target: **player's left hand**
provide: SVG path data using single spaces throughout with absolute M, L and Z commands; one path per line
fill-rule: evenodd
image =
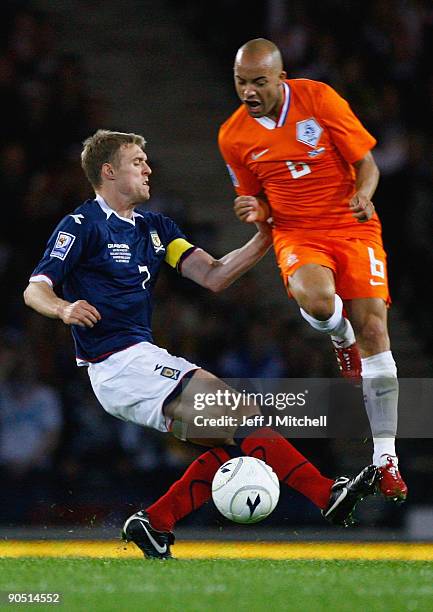
M 357 219 L 358 222 L 362 223 L 367 221 L 371 219 L 374 213 L 375 209 L 374 205 L 368 197 L 364 195 L 356 192 L 349 203 L 349 207 L 352 212 L 352 216 Z

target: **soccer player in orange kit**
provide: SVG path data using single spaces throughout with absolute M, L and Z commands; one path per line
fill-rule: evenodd
M 280 271 L 288 292 L 298 303 L 303 318 L 316 330 L 329 334 L 343 375 L 356 379 L 362 377 L 364 399 L 374 441 L 373 463 L 378 466 L 381 476 L 378 487 L 385 498 L 400 502 L 406 498 L 407 488 L 399 472 L 395 446 L 397 423 L 398 386 L 396 366 L 391 352 L 387 326 L 387 307 L 390 302 L 387 279 L 386 256 L 382 243 L 380 222 L 371 199 L 378 183 L 379 173 L 371 152 L 376 142 L 354 114 L 345 100 L 327 84 L 307 79 L 287 79 L 279 49 L 267 39 L 254 39 L 243 45 L 237 52 L 234 68 L 235 87 L 242 104 L 220 128 L 219 145 L 238 196 L 235 201 L 235 212 L 240 220 L 251 223 L 271 215 L 274 223 L 273 242 Z

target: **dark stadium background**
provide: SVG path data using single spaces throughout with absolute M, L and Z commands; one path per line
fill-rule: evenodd
M 91 193 L 79 166 L 80 142 L 99 127 L 140 132 L 148 139 L 148 154 L 152 168 L 150 208 L 170 214 L 193 241 L 218 256 L 242 242 L 251 231 L 238 223 L 231 212 L 232 190 L 216 145 L 217 127 L 237 105 L 231 79 L 233 57 L 238 46 L 250 38 L 263 35 L 275 41 L 283 51 L 288 74 L 326 81 L 343 94 L 379 142 L 375 155 L 382 174 L 375 202 L 383 223 L 392 291 L 391 334 L 400 377 L 432 377 L 433 321 L 428 297 L 433 263 L 433 169 L 431 148 L 433 137 L 433 5 L 427 0 L 254 2 L 214 1 L 61 1 L 3 1 L 2 6 L 0 66 L 1 126 L 0 161 L 1 207 L 0 240 L 0 474 L 1 481 L 0 530 L 22 527 L 99 528 L 118 527 L 131 510 L 158 497 L 200 450 L 108 416 L 93 397 L 85 371 L 75 366 L 69 328 L 25 309 L 21 294 L 55 224 Z M 211 295 L 168 272 L 160 278 L 154 319 L 155 341 L 175 354 L 183 355 L 224 377 L 338 377 L 328 340 L 310 332 L 286 299 L 271 255 L 254 270 L 222 295 Z M 407 537 L 433 538 L 432 440 L 428 439 L 399 441 L 401 466 L 410 490 L 409 502 L 397 509 L 375 498 L 359 510 L 363 525 Z M 300 440 L 296 443 L 328 476 L 356 470 L 370 461 L 370 445 L 362 440 Z M 266 524 L 285 533 L 295 533 L 299 526 L 318 530 L 323 522 L 318 512 L 296 493 L 284 490 L 279 508 Z M 183 524 L 205 527 L 227 526 L 210 504 Z

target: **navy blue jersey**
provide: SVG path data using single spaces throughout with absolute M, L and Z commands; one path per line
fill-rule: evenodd
M 175 267 L 181 257 L 194 248 L 186 239 L 174 221 L 163 215 L 149 212 L 134 213 L 131 221 L 118 216 L 98 195 L 96 200 L 88 200 L 60 222 L 49 239 L 45 254 L 31 275 L 31 282 L 46 281 L 54 288 L 61 286 L 65 300 L 72 302 L 82 299 L 87 301 L 99 311 L 102 319 L 92 328 L 71 325 L 78 362 L 99 362 L 115 352 L 142 341 L 153 342 L 151 328 L 152 306 L 152 294 L 161 264 L 166 261 Z

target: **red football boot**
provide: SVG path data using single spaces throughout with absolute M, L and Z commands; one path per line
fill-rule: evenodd
M 398 464 L 396 456 L 386 455 L 386 464 L 378 467 L 379 475 L 377 486 L 378 491 L 388 500 L 400 503 L 404 502 L 406 500 L 408 489 L 398 469 Z
M 344 341 L 334 337 L 331 337 L 332 344 L 339 368 L 343 377 L 354 381 L 359 382 L 361 378 L 361 357 L 356 342 L 347 347 L 344 347 Z

